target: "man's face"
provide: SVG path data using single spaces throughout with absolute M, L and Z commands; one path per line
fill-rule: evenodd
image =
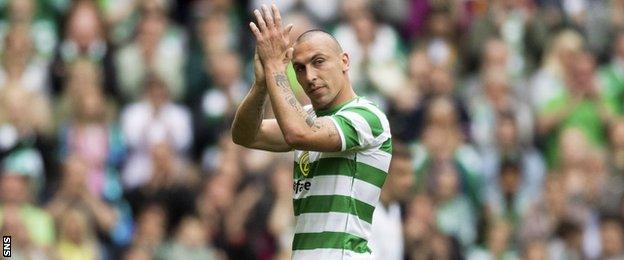
M 325 109 L 332 105 L 332 102 L 340 92 L 345 84 L 346 78 L 346 72 L 349 66 L 349 59 L 346 53 L 341 53 L 336 49 L 332 47 L 332 40 L 323 36 L 311 36 L 311 38 L 295 45 L 293 55 L 293 65 L 296 72 L 297 79 L 305 92 L 309 97 L 315 109 Z

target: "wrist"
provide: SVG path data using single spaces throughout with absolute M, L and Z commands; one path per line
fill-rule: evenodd
M 267 71 L 266 75 L 271 75 L 274 73 L 285 72 L 286 70 L 287 64 L 281 63 L 283 62 L 274 61 L 272 62 L 267 62 L 263 65 L 266 71 Z
M 266 94 L 267 90 L 267 87 L 266 82 L 254 82 L 254 83 L 252 86 L 251 90 L 256 93 L 261 95 Z
M 266 81 L 264 80 L 260 81 L 254 81 L 252 87 L 252 88 L 260 90 L 261 89 L 262 89 L 266 88 L 267 84 L 266 86 Z

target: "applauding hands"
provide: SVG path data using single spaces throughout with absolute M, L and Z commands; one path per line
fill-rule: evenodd
M 268 67 L 279 69 L 285 69 L 292 57 L 293 48 L 289 38 L 289 34 L 294 25 L 290 24 L 284 28 L 282 28 L 282 23 L 279 11 L 274 4 L 270 8 L 262 4 L 261 10 L 254 10 L 254 14 L 256 18 L 256 23 L 250 22 L 249 26 L 257 42 L 257 53 L 265 69 Z

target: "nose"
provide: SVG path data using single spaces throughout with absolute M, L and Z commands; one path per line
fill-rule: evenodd
M 313 83 L 316 79 L 317 78 L 317 74 L 315 70 L 315 69 L 310 66 L 307 66 L 306 71 L 306 78 L 309 83 Z

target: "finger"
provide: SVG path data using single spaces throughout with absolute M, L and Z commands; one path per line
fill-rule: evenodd
M 254 59 L 260 60 L 258 52 L 258 48 L 256 45 L 254 52 Z
M 265 22 L 260 11 L 256 9 L 254 10 L 254 14 L 258 23 L 258 26 L 260 30 L 260 32 L 266 31 L 267 27 Z
M 275 23 L 275 28 L 279 30 L 281 29 L 281 16 L 277 7 L 274 3 L 273 5 L 272 3 L 271 8 L 273 15 Z
M 251 22 L 250 21 L 249 26 L 257 41 L 259 39 L 261 35 L 260 31 L 256 25 L 255 23 Z
M 290 32 L 291 32 L 294 26 L 292 25 L 294 24 L 288 24 L 283 31 L 283 35 L 284 37 L 288 37 L 290 36 Z
M 273 18 L 269 9 L 266 5 L 262 5 L 263 16 L 267 25 L 267 28 L 270 29 L 274 28 L 274 22 Z

